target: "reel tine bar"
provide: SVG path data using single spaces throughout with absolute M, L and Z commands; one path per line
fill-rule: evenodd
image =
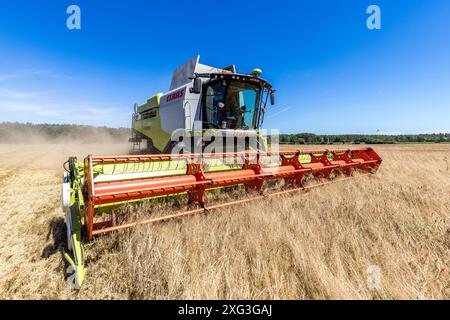
M 338 172 L 346 176 L 351 176 L 354 170 L 360 170 L 373 174 L 378 168 L 382 161 L 378 154 L 371 148 L 364 149 L 292 151 L 260 152 L 245 152 L 202 154 L 179 154 L 124 156 L 89 156 L 85 159 L 84 190 L 87 200 L 84 207 L 85 230 L 89 239 L 97 235 L 125 228 L 121 226 L 113 226 L 111 221 L 94 222 L 96 208 L 103 205 L 112 205 L 158 197 L 187 193 L 188 197 L 188 204 L 196 203 L 205 208 L 205 190 L 235 185 L 244 185 L 247 191 L 258 191 L 261 195 L 264 191 L 264 181 L 277 179 L 284 180 L 286 186 L 304 190 L 304 175 L 312 175 L 317 178 L 330 179 L 332 171 Z M 128 169 L 131 164 L 142 171 L 148 165 L 149 169 L 167 162 L 169 170 L 173 161 L 177 162 L 175 166 L 177 171 L 183 162 L 186 172 L 179 174 L 142 178 L 95 182 L 94 167 L 100 164 L 100 168 L 107 164 L 113 164 L 113 176 L 116 172 L 117 166 Z M 203 170 L 210 167 L 209 161 L 221 160 L 225 163 L 230 157 L 234 163 L 242 162 L 241 166 L 232 165 L 229 170 Z M 263 165 L 262 158 L 278 157 L 278 163 L 271 166 Z M 136 222 L 127 225 L 140 224 Z

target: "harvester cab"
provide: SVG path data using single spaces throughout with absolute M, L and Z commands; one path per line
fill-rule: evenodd
M 242 149 L 266 150 L 266 144 L 259 131 L 262 126 L 268 101 L 275 104 L 275 92 L 270 84 L 259 76 L 263 73 L 260 69 L 255 69 L 249 74 L 238 74 L 234 65 L 223 68 L 216 68 L 199 63 L 199 55 L 179 67 L 174 72 L 170 88 L 167 93 L 159 93 L 153 96 L 141 105 L 135 105 L 132 121 L 132 136 L 129 140 L 133 145 L 133 152 L 156 153 L 171 153 L 176 146 L 185 148 L 189 145 L 189 152 L 193 152 L 194 147 L 201 144 L 200 152 L 213 140 L 222 137 L 224 146 L 226 139 L 247 140 Z M 238 142 L 232 144 L 234 151 L 239 151 Z M 224 147 L 221 151 L 230 151 Z M 211 137 L 209 141 L 205 136 Z M 254 145 L 249 141 L 254 140 Z

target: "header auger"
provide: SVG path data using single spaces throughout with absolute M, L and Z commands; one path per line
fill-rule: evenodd
M 220 79 L 220 85 L 231 91 L 217 97 L 212 93 L 210 113 L 215 122 L 201 121 L 219 132 L 219 139 L 237 132 L 247 138 L 253 137 L 256 143 L 244 143 L 241 149 L 232 146 L 224 151 L 207 152 L 207 144 L 204 139 L 188 135 L 183 138 L 193 139 L 195 146 L 201 144 L 200 152 L 195 153 L 185 149 L 180 153 L 158 153 L 161 146 L 174 150 L 181 141 L 170 139 L 166 142 L 155 144 L 154 140 L 161 128 L 162 117 L 159 124 L 155 125 L 155 119 L 133 114 L 133 137 L 130 141 L 136 144 L 136 139 L 146 139 L 155 153 L 117 156 L 87 156 L 82 163 L 72 156 L 66 163 L 63 188 L 63 204 L 66 215 L 69 251 L 64 255 L 74 271 L 74 288 L 80 287 L 85 275 L 83 243 L 97 236 L 144 224 L 152 224 L 201 213 L 224 207 L 305 190 L 349 178 L 356 171 L 366 174 L 374 173 L 379 167 L 382 160 L 372 148 L 364 148 L 341 150 L 303 150 L 281 151 L 267 148 L 265 140 L 258 133 L 266 105 L 259 100 L 264 89 L 269 97 L 274 91 L 265 81 L 255 80 L 261 71 L 257 70 L 254 76 L 239 75 L 230 71 L 227 75 L 231 82 L 224 81 L 225 77 Z M 186 211 L 172 212 L 156 217 L 150 216 L 142 220 L 131 221 L 115 218 L 117 207 L 126 204 L 174 196 L 183 197 L 189 206 Z M 238 186 L 245 189 L 248 196 L 217 204 L 208 199 L 209 190 L 223 189 L 232 186 Z M 198 74 L 188 81 L 183 90 L 195 92 L 208 92 L 208 83 L 215 83 L 217 73 L 213 74 L 201 85 Z M 139 128 L 146 127 L 145 119 L 150 119 L 151 124 L 145 134 L 136 130 L 135 122 L 140 121 Z M 206 94 L 197 98 L 198 110 L 203 110 Z M 186 121 L 185 132 L 194 132 L 194 128 L 187 126 L 194 123 Z M 178 99 L 178 94 L 172 93 L 161 97 L 171 96 L 169 100 Z M 157 114 L 164 108 L 162 104 L 153 111 Z M 245 118 L 250 108 L 253 112 L 251 118 Z M 280 181 L 277 187 L 272 187 L 272 180 Z M 192 100 L 184 98 L 184 103 L 195 104 Z M 239 88 L 255 91 L 242 93 Z M 254 84 L 255 85 L 249 89 L 247 82 Z M 191 111 L 181 108 L 185 114 Z M 200 111 L 197 120 L 203 117 Z M 233 118 L 227 115 L 234 113 Z M 238 107 L 232 103 L 239 103 Z

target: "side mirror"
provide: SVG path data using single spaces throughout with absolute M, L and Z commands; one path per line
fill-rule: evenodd
M 270 95 L 270 101 L 271 105 L 274 105 L 275 103 L 275 93 L 273 90 Z
M 202 83 L 201 78 L 194 78 L 193 83 L 193 88 L 192 92 L 196 94 L 200 94 L 201 93 Z

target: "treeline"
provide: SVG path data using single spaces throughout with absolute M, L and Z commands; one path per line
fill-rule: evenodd
M 99 127 L 84 125 L 60 124 L 37 124 L 13 122 L 4 122 L 0 124 L 0 143 L 89 143 L 119 143 L 126 142 L 130 136 L 130 128 L 119 128 Z
M 450 142 L 450 133 L 426 134 L 381 135 L 344 134 L 342 135 L 319 135 L 308 133 L 302 133 L 298 134 L 280 134 L 280 143 L 287 144 L 384 144 L 407 143 L 441 143 Z
M 130 135 L 130 128 L 125 128 L 96 127 L 94 126 L 65 124 L 37 124 L 13 122 L 4 122 L 0 124 L 0 143 L 123 143 L 127 142 Z M 301 133 L 297 134 L 280 134 L 280 143 L 285 144 L 384 144 L 407 143 L 450 143 L 450 133 L 426 134 L 390 135 L 371 135 L 353 134 L 331 135 L 318 135 L 310 133 Z

